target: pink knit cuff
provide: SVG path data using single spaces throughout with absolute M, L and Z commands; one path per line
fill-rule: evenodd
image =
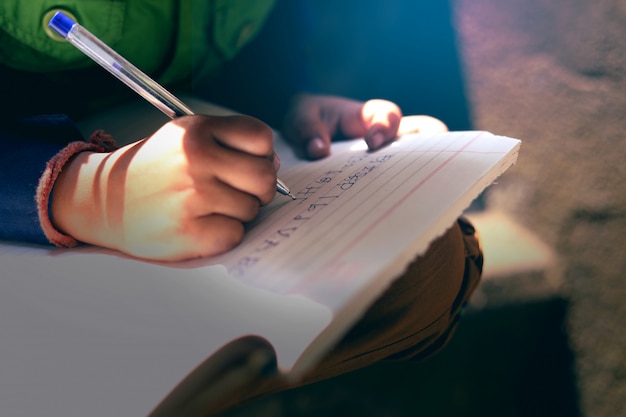
M 62 233 L 55 228 L 50 218 L 49 207 L 50 196 L 55 182 L 63 167 L 71 157 L 78 153 L 83 151 L 102 152 L 109 152 L 117 148 L 113 138 L 101 130 L 96 130 L 90 137 L 88 141 L 79 141 L 70 143 L 47 162 L 46 167 L 39 180 L 35 197 L 40 225 L 47 239 L 53 244 L 59 247 L 73 247 L 77 245 L 78 241 L 72 237 Z

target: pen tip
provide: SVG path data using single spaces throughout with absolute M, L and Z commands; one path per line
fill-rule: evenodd
M 291 192 L 288 194 L 292 199 L 292 200 L 296 200 L 296 196 L 294 196 Z

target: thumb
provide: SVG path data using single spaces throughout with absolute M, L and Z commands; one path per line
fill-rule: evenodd
M 308 112 L 301 115 L 296 119 L 287 120 L 283 130 L 289 142 L 295 145 L 296 149 L 301 150 L 308 159 L 319 159 L 329 155 L 331 146 L 331 134 L 327 125 L 321 119 L 318 112 Z
M 328 156 L 330 153 L 331 141 L 330 136 L 325 125 L 320 123 L 320 129 L 317 129 L 317 133 L 311 133 L 308 138 L 303 140 L 303 148 L 307 157 L 311 159 L 319 159 Z
M 367 144 L 370 149 L 378 149 L 386 143 L 393 141 L 396 138 L 402 115 L 400 108 L 394 103 L 390 101 L 381 99 L 372 99 L 365 102 L 361 110 L 361 114 L 366 130 L 364 137 Z

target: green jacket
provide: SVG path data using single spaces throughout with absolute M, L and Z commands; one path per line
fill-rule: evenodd
M 274 4 L 273 0 L 14 0 L 1 0 L 0 5 L 0 65 L 8 74 L 8 79 L 4 77 L 2 83 L 28 80 L 28 88 L 42 90 L 51 82 L 61 85 L 66 91 L 80 88 L 80 84 L 92 83 L 95 70 L 87 71 L 94 63 L 81 52 L 64 40 L 54 39 L 54 35 L 46 26 L 55 10 L 63 10 L 71 15 L 83 26 L 141 69 L 162 83 L 171 85 L 215 70 L 225 61 L 231 58 L 258 33 Z M 94 93 L 100 97 L 108 91 L 99 91 L 95 85 Z

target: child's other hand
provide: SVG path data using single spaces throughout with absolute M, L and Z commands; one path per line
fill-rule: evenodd
M 207 116 L 187 116 L 169 122 L 150 137 L 106 154 L 83 152 L 76 155 L 64 168 L 55 185 L 52 203 L 52 218 L 56 227 L 80 241 L 116 249 L 138 257 L 159 260 L 178 260 L 217 254 L 229 250 L 241 241 L 244 231 L 244 224 L 256 216 L 260 207 L 269 203 L 275 195 L 278 163 L 273 150 L 271 129 L 261 122 L 248 116 L 215 117 Z
M 338 97 L 321 95 L 301 94 L 295 97 L 285 118 L 283 129 L 286 139 L 303 151 L 305 156 L 311 159 L 317 159 L 330 155 L 331 140 L 335 137 L 352 138 L 363 137 L 370 149 L 375 150 L 394 140 L 398 136 L 403 134 L 421 131 L 432 131 L 447 130 L 444 124 L 435 118 L 424 116 L 414 116 L 402 117 L 402 112 L 396 104 L 386 100 L 375 99 L 364 102 Z

